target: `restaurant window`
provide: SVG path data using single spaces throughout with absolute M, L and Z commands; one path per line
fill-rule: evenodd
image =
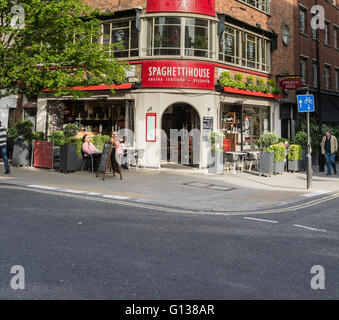
M 254 150 L 259 148 L 257 141 L 261 135 L 271 131 L 271 124 L 270 107 L 240 106 L 226 104 L 222 104 L 221 121 L 221 128 L 225 135 L 225 139 L 230 139 L 231 151 Z
M 270 53 L 270 42 L 266 39 L 253 34 L 247 33 L 227 25 L 220 39 L 219 46 L 219 59 L 232 64 L 240 65 L 261 71 L 270 72 L 270 62 L 271 58 Z
M 148 56 L 182 56 L 180 55 L 210 58 L 212 57 L 212 22 L 206 19 L 171 17 L 155 17 L 147 20 L 147 47 L 146 51 Z
M 119 58 L 130 57 L 134 57 L 138 56 L 139 40 L 138 31 L 136 27 L 136 20 L 126 20 L 124 21 L 119 21 L 107 23 L 103 23 L 103 30 L 102 43 L 106 45 L 111 45 L 114 47 L 111 51 L 114 57 Z

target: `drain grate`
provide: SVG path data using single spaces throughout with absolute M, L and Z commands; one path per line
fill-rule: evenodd
M 211 184 L 199 182 L 187 182 L 189 183 L 184 183 L 184 185 L 189 186 L 203 188 L 205 188 L 218 191 L 228 191 L 235 190 L 236 188 L 224 186 Z

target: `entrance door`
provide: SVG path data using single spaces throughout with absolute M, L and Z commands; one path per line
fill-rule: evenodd
M 162 117 L 162 127 L 163 131 L 162 140 L 162 162 L 167 163 L 180 164 L 199 167 L 200 143 L 200 118 L 196 110 L 191 106 L 187 104 L 174 104 L 167 108 Z

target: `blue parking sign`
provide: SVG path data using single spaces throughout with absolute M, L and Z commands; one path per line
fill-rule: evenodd
M 307 95 L 299 95 L 297 96 L 298 110 L 300 112 L 313 112 L 315 111 L 314 96 L 309 94 Z

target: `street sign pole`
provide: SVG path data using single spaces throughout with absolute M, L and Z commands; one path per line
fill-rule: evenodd
M 307 149 L 306 164 L 307 170 L 306 168 L 307 178 L 307 190 L 310 190 L 312 187 L 312 178 L 313 174 L 312 167 L 312 161 L 311 152 L 312 154 L 310 139 L 310 112 L 314 112 L 315 110 L 314 96 L 309 94 L 309 90 L 307 90 L 307 94 L 305 95 L 301 95 L 297 96 L 297 98 L 298 108 L 299 112 L 306 112 L 307 120 Z
M 307 112 L 307 157 L 306 155 L 307 163 L 307 190 L 310 190 L 312 187 L 312 178 L 313 174 L 312 169 L 312 161 L 311 152 L 310 133 L 310 112 Z M 309 93 L 310 92 L 307 92 L 307 96 Z

